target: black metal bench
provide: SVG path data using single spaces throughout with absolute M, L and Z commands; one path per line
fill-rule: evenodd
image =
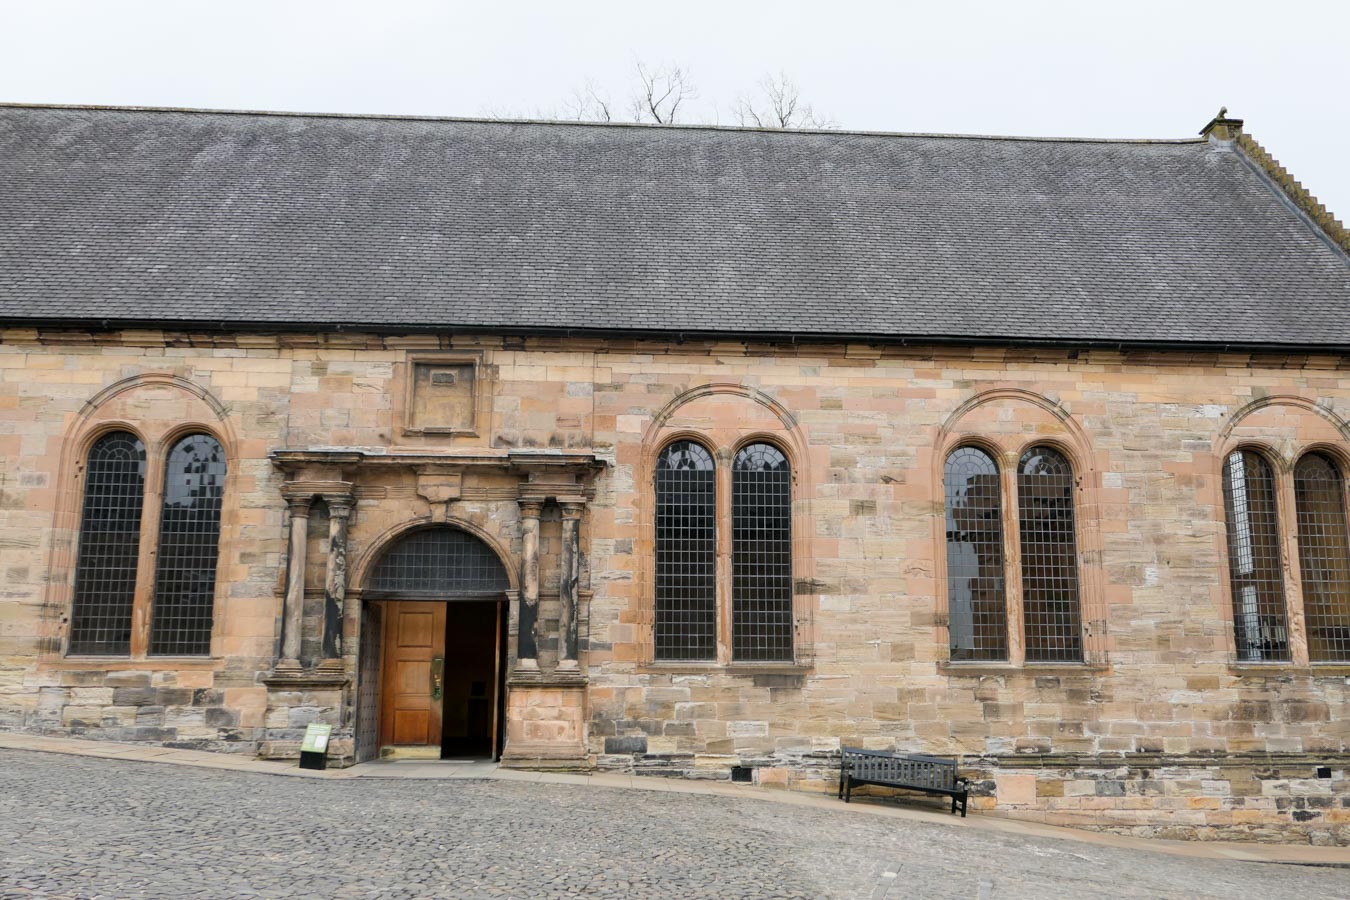
M 966 816 L 968 779 L 959 776 L 957 758 L 911 755 L 842 747 L 839 797 L 849 803 L 853 786 L 867 784 L 921 791 L 927 794 L 949 796 L 952 804 L 951 810 L 954 814 L 959 806 L 962 817 Z

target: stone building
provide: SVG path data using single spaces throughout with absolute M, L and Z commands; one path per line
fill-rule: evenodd
M 1350 463 L 1350 235 L 1224 113 L 1191 140 L 1097 141 L 7 106 L 0 123 L 0 727 L 289 757 L 310 721 L 333 724 L 332 765 L 391 755 L 495 755 L 506 765 L 617 769 L 830 790 L 841 744 L 961 755 L 986 813 L 1154 834 L 1350 843 L 1350 567 L 1344 472 Z

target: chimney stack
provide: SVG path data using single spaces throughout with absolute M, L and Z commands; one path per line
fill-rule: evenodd
M 1221 107 L 1217 115 L 1200 131 L 1200 135 L 1214 140 L 1227 141 L 1235 140 L 1242 132 L 1244 120 L 1227 117 L 1227 107 Z

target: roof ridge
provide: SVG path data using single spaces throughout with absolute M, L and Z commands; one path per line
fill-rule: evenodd
M 320 112 L 85 104 L 31 103 L 0 101 L 0 109 L 47 109 L 51 110 L 168 113 L 273 117 L 349 119 L 359 120 L 440 122 L 454 123 L 630 128 L 719 131 L 741 133 L 918 138 L 1056 143 L 1130 144 L 1197 144 L 1206 142 L 1206 138 L 1109 138 L 1054 136 L 1034 136 L 916 132 L 828 128 L 770 128 L 699 123 L 658 124 L 631 122 L 598 122 L 574 120 L 450 116 L 399 114 Z
M 1309 191 L 1257 141 L 1248 133 L 1242 132 L 1237 135 L 1235 142 L 1249 159 L 1259 167 L 1291 202 L 1310 219 L 1333 243 L 1346 253 L 1350 255 L 1350 230 L 1323 204 Z

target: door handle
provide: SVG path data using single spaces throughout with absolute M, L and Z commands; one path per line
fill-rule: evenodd
M 443 657 L 438 656 L 433 658 L 431 666 L 431 696 L 433 700 L 440 700 L 442 697 L 442 685 L 443 679 L 444 661 Z

